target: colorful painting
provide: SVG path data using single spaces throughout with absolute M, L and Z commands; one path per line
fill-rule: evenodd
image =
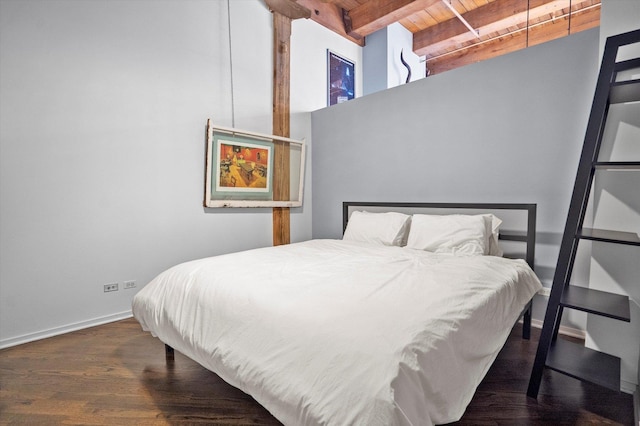
M 219 174 L 220 177 L 217 183 L 216 190 L 221 191 L 254 192 L 268 192 L 270 188 L 270 169 L 269 164 L 271 156 L 271 147 L 251 144 L 247 144 L 237 145 L 232 142 L 223 141 L 219 141 L 217 153 Z
M 268 140 L 240 136 L 233 134 L 218 133 L 212 135 L 207 150 L 207 174 L 209 181 L 208 187 L 210 191 L 209 196 L 211 200 L 243 200 L 266 201 L 273 200 L 273 166 L 274 144 Z

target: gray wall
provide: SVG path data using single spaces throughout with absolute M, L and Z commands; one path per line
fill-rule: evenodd
M 108 0 L 0 0 L 0 347 L 11 345 L 129 316 L 130 301 L 136 290 L 103 293 L 105 283 L 137 280 L 138 290 L 163 269 L 182 261 L 272 244 L 272 209 L 203 209 L 205 123 L 208 117 L 221 126 L 233 126 L 232 115 L 227 1 L 211 0 L 118 1 Z M 291 136 L 307 141 L 305 206 L 291 210 L 291 237 L 293 242 L 311 238 L 311 112 L 326 105 L 326 49 L 331 49 L 356 61 L 357 73 L 361 72 L 361 48 L 311 20 L 295 20 L 292 26 L 291 55 Z M 272 126 L 272 17 L 263 0 L 230 1 L 235 127 L 270 134 Z M 357 75 L 357 94 L 361 94 L 361 74 Z
M 222 125 L 231 125 L 226 2 L 170 1 L 159 2 L 67 1 L 61 0 L 1 1 L 0 6 L 0 104 L 1 178 L 0 225 L 0 346 L 130 315 L 130 300 L 136 290 L 122 290 L 124 280 L 137 280 L 138 289 L 166 267 L 185 260 L 271 244 L 271 213 L 265 209 L 236 213 L 203 211 L 204 137 L 206 120 L 209 116 Z M 270 133 L 271 120 L 270 51 L 271 16 L 265 5 L 258 1 L 231 3 L 236 46 L 246 45 L 245 53 L 235 55 L 236 75 L 236 126 Z M 241 38 L 248 18 L 255 33 L 251 40 Z M 120 282 L 119 292 L 103 293 L 104 283 Z
M 366 44 L 363 48 L 362 52 L 363 70 L 363 94 L 368 95 L 383 90 L 387 89 L 387 32 L 387 28 L 384 28 L 366 37 Z
M 598 30 L 594 29 L 531 48 L 461 68 L 346 103 L 317 111 L 312 114 L 314 150 L 313 169 L 325 171 L 313 176 L 313 238 L 335 238 L 341 236 L 341 202 L 345 200 L 503 202 L 537 202 L 539 239 L 536 270 L 548 287 L 551 281 L 592 99 L 598 70 Z

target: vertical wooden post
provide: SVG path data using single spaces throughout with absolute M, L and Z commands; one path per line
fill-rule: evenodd
M 274 56 L 273 101 L 273 134 L 279 136 L 290 137 L 290 52 L 291 18 L 277 12 L 273 12 L 273 28 L 274 38 L 273 42 Z M 273 200 L 288 200 L 290 191 L 290 172 L 289 149 L 288 145 L 282 142 L 275 142 L 274 151 L 274 167 Z M 290 244 L 290 208 L 276 207 L 273 211 L 273 245 Z
M 291 22 L 295 19 L 311 17 L 311 11 L 292 0 L 264 0 L 267 5 L 273 13 L 273 41 L 274 63 L 273 86 L 273 135 L 290 138 L 290 52 Z M 274 142 L 274 167 L 273 200 L 290 200 L 290 156 L 288 144 L 281 142 Z M 273 245 L 290 244 L 290 208 L 273 208 Z

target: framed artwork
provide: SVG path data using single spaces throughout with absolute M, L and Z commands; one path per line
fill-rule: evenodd
M 238 199 L 267 200 L 272 199 L 273 161 L 273 143 L 262 141 L 250 140 L 241 136 L 221 134 L 215 134 L 213 138 L 213 149 L 215 157 L 215 171 L 212 175 L 212 196 L 228 199 Z
M 205 207 L 296 207 L 302 205 L 305 147 L 303 142 L 272 135 L 267 135 L 216 126 L 214 127 L 209 119 L 207 126 L 207 140 L 205 190 Z M 275 166 L 278 155 L 286 161 L 279 160 L 280 170 L 276 170 Z
M 327 66 L 328 72 L 327 95 L 328 106 L 348 101 L 355 97 L 355 66 L 354 62 L 344 58 L 327 49 Z

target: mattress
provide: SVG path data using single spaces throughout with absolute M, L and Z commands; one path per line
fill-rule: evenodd
M 160 274 L 133 298 L 133 313 L 144 329 L 253 397 L 285 425 L 428 425 L 458 421 L 528 301 L 542 286 L 525 261 L 491 256 L 459 256 L 340 240 L 313 240 L 305 242 L 246 251 L 183 263 Z

